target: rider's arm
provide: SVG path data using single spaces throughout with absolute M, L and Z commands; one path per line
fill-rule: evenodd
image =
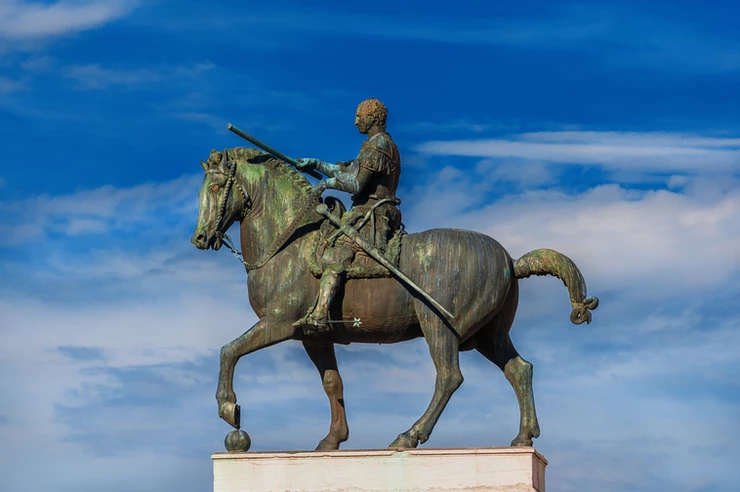
M 372 172 L 364 167 L 360 166 L 357 162 L 351 161 L 349 165 L 340 167 L 343 169 L 338 169 L 334 172 L 333 176 L 319 183 L 325 189 L 329 188 L 356 194 L 360 192 L 366 185 L 372 176 Z
M 343 173 L 347 171 L 347 167 L 352 161 L 343 162 L 339 162 L 336 164 L 332 164 L 326 161 L 318 160 L 316 164 L 316 169 L 325 175 L 330 178 L 335 177 L 339 173 Z
M 346 168 L 354 161 L 339 162 L 336 164 L 332 164 L 326 161 L 314 158 L 302 158 L 300 159 L 296 159 L 301 169 L 305 168 L 314 168 L 323 174 L 330 178 L 334 177 L 341 172 L 346 172 Z

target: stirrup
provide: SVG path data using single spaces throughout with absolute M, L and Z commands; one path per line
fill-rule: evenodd
M 313 312 L 303 317 L 294 323 L 293 324 L 294 327 L 303 329 L 304 333 L 310 332 L 311 333 L 321 333 L 329 331 L 330 329 L 327 317 L 316 317 Z

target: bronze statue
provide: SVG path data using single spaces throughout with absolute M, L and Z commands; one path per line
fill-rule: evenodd
M 384 253 L 392 237 L 401 227 L 401 213 L 397 207 L 401 202 L 395 196 L 401 172 L 399 150 L 386 130 L 387 109 L 378 99 L 368 99 L 358 105 L 355 122 L 359 132 L 368 136 L 355 160 L 333 165 L 321 160 L 312 158 L 297 160 L 301 169 L 316 169 L 330 178 L 317 184 L 316 190 L 334 189 L 352 193 L 352 209 L 341 219 L 350 225 L 357 223 L 357 229 L 365 240 Z M 295 322 L 294 326 L 319 331 L 329 330 L 329 307 L 339 288 L 343 285 L 345 276 L 357 253 L 367 253 L 344 235 L 337 238 L 336 244 L 329 244 L 321 258 L 322 274 L 317 302 L 307 315 Z M 361 220 L 369 216 L 369 221 Z
M 202 165 L 206 174 L 199 195 L 198 221 L 191 241 L 198 249 L 220 249 L 223 244 L 236 252 L 225 233 L 234 222 L 240 222 L 240 258 L 247 270 L 249 301 L 260 321 L 221 350 L 217 398 L 219 415 L 236 429 L 226 439 L 227 450 L 247 450 L 251 440 L 240 428 L 240 410 L 233 387 L 234 367 L 242 356 L 286 340 L 300 340 L 318 370 L 331 407 L 331 427 L 316 449 L 333 450 L 348 438 L 342 383 L 335 356 L 334 343 L 394 343 L 424 336 L 437 373 L 433 399 L 420 419 L 393 441 L 389 447 L 413 447 L 426 442 L 452 394 L 463 382 L 458 352 L 475 349 L 502 370 L 516 392 L 520 410 L 519 432 L 511 445 L 529 447 L 540 432 L 532 392 L 532 364 L 520 357 L 509 336 L 518 303 L 518 280 L 533 275 L 555 275 L 566 284 L 572 306 L 571 321 L 576 324 L 591 322 L 591 311 L 598 306 L 598 298 L 587 297 L 585 281 L 573 261 L 553 250 L 537 249 L 514 261 L 497 241 L 481 233 L 455 229 L 435 229 L 409 235 L 403 230 L 395 196 L 400 162 L 397 149 L 384 130 L 385 111 L 378 102 L 358 109 L 357 125 L 369 137 L 356 160 L 335 165 L 309 159 L 296 161 L 270 149 L 270 154 L 242 147 L 213 152 Z M 352 210 L 345 212 L 339 200 L 320 197 L 327 187 L 354 192 Z M 314 186 L 286 163 L 301 168 L 316 168 L 331 178 Z

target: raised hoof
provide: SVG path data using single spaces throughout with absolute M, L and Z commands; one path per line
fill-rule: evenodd
M 513 447 L 532 447 L 533 443 L 532 438 L 528 439 L 518 436 L 511 443 L 512 448 Z
M 226 436 L 224 444 L 228 452 L 247 452 L 251 446 L 251 438 L 244 430 L 233 430 Z
M 419 442 L 417 438 L 413 437 L 406 433 L 401 433 L 389 446 L 389 448 L 416 448 Z
M 219 416 L 230 425 L 236 429 L 240 429 L 240 406 L 235 403 L 230 403 L 222 403 L 219 407 Z
M 322 439 L 316 448 L 317 451 L 325 451 L 338 450 L 339 448 L 339 442 L 327 440 L 328 439 Z

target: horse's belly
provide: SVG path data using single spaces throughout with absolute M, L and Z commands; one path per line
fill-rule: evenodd
M 342 304 L 342 313 L 343 319 L 355 324 L 351 329 L 353 342 L 399 342 L 415 338 L 421 335 L 413 305 L 411 295 L 395 278 L 376 278 L 374 279 L 351 279 L 346 282 Z

